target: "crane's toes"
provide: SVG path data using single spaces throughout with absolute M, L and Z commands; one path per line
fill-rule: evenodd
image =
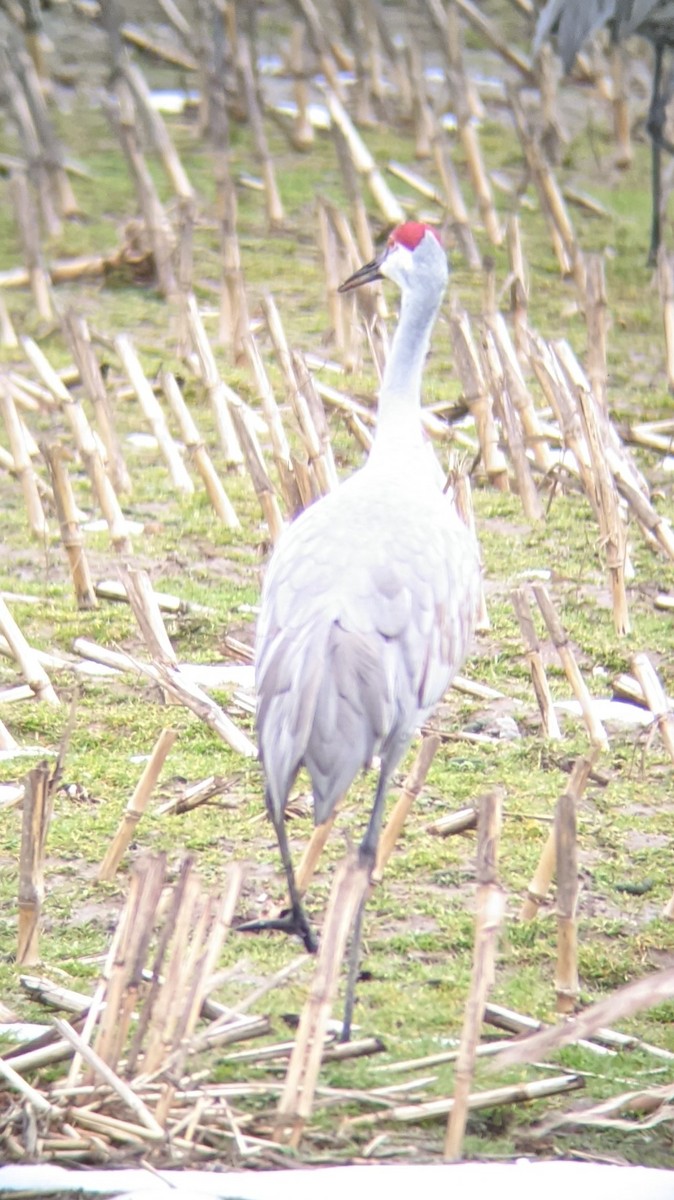
M 318 940 L 302 911 L 296 912 L 291 909 L 274 918 L 268 918 L 244 922 L 236 926 L 237 931 L 258 933 L 273 930 L 297 935 L 302 941 L 308 953 L 316 954 L 318 950 Z

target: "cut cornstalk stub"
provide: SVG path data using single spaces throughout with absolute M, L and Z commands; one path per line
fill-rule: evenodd
M 19 864 L 17 964 L 30 966 L 39 961 L 39 943 L 41 914 L 44 895 L 44 868 L 46 841 L 52 814 L 55 779 L 47 763 L 43 762 L 29 773 L 23 801 L 21 842 Z
M 455 307 L 450 316 L 450 326 L 455 362 L 461 381 L 465 399 L 474 419 L 480 446 L 483 464 L 490 483 L 504 493 L 510 490 L 507 462 L 499 446 L 499 440 L 493 412 L 493 401 L 484 374 L 479 354 L 474 340 L 469 317 L 465 310 Z
M 238 30 L 237 43 L 237 68 L 247 111 L 249 124 L 263 176 L 265 189 L 267 220 L 270 229 L 279 229 L 284 225 L 285 213 L 277 184 L 273 161 L 267 140 L 257 95 L 251 60 L 251 54 L 246 37 Z
M 32 647 L 30 646 L 10 612 L 4 600 L 0 596 L 0 632 L 6 639 L 13 655 L 26 681 L 37 699 L 43 700 L 57 707 L 60 702 L 48 676 Z
M 545 736 L 558 741 L 562 736 L 554 706 L 554 702 L 547 679 L 539 641 L 536 633 L 528 597 L 524 589 L 518 589 L 511 594 L 512 601 L 526 648 L 526 654 L 531 673 L 532 682 L 541 715 Z
M 68 341 L 85 392 L 93 407 L 97 430 L 105 447 L 107 471 L 115 491 L 118 495 L 131 493 L 132 488 L 130 476 L 125 462 L 116 426 L 115 413 L 106 388 L 102 370 L 96 355 L 87 321 L 80 315 L 72 311 L 66 312 L 62 322 L 63 331 Z M 38 370 L 40 355 L 35 353 L 37 347 L 30 348 L 24 338 L 24 348 Z M 68 404 L 70 397 L 63 387 L 58 393 L 60 399 Z M 50 375 L 52 389 L 56 395 L 56 383 L 61 377 Z M 43 370 L 46 361 L 42 355 Z
M 470 1112 L 507 1104 L 519 1104 L 585 1087 L 583 1076 L 566 1074 L 537 1080 L 522 1084 L 515 1084 L 473 1093 L 468 1098 L 467 1107 Z M 442 1097 L 435 1100 L 404 1105 L 396 1105 L 381 1113 L 369 1113 L 346 1119 L 344 1125 L 348 1128 L 385 1123 L 414 1123 L 450 1114 L 454 1105 L 453 1097 Z
M 38 314 L 41 320 L 48 321 L 53 320 L 53 311 L 50 276 L 44 265 L 41 252 L 37 213 L 30 191 L 27 176 L 23 171 L 13 171 L 10 176 L 9 195 L 13 206 L 28 272 L 28 278 Z
M 237 361 L 245 354 L 245 341 L 249 334 L 250 323 L 237 226 L 237 210 L 236 191 L 231 176 L 227 172 L 220 183 L 218 202 L 222 264 L 220 291 L 219 338 L 223 345 L 228 349 L 233 360 Z
M 243 454 L 236 435 L 227 401 L 225 385 L 220 376 L 213 351 L 204 327 L 194 294 L 187 297 L 185 313 L 191 340 L 199 362 L 201 376 L 212 406 L 219 440 L 228 465 L 239 466 L 243 463 Z
M 296 870 L 296 885 L 299 896 L 304 894 L 314 874 L 321 855 L 335 821 L 339 804 L 339 800 L 333 812 L 327 820 L 315 827 Z
M 522 247 L 519 218 L 512 214 L 507 223 L 507 242 L 510 270 L 510 280 L 511 312 L 516 350 L 521 361 L 527 362 L 529 352 L 528 307 L 528 286 L 524 255 Z
M 181 672 L 180 668 L 157 661 L 151 663 L 142 661 L 127 654 L 111 650 L 79 637 L 73 644 L 73 649 L 83 657 L 113 668 L 143 675 L 170 693 L 173 698 L 190 710 L 206 724 L 228 745 L 238 753 L 247 758 L 257 758 L 257 749 L 254 743 L 227 715 L 211 697 Z M 27 698 L 23 691 L 20 698 Z
M 123 57 L 120 61 L 120 67 L 125 81 L 132 93 L 135 101 L 142 113 L 143 124 L 149 131 L 156 150 L 160 158 L 167 177 L 177 197 L 184 201 L 194 201 L 194 191 L 161 115 L 152 103 L 152 96 L 142 71 L 130 59 Z
M 66 464 L 64 449 L 58 444 L 42 444 L 42 452 L 50 471 L 61 538 L 67 556 L 75 593 L 78 609 L 90 609 L 96 607 L 97 601 L 85 550 L 71 483 Z
M 587 281 L 585 311 L 587 330 L 587 372 L 595 399 L 605 413 L 607 411 L 607 387 L 608 381 L 607 358 L 607 337 L 608 315 L 605 274 L 603 257 L 598 254 L 587 255 Z
M 413 803 L 424 785 L 431 763 L 440 744 L 439 736 L 432 734 L 424 737 L 413 764 L 406 778 L 399 798 L 380 837 L 376 862 L 371 878 L 374 884 L 381 881 L 387 863 L 393 851 Z
M 365 178 L 373 197 L 386 221 L 392 225 L 401 223 L 404 219 L 404 213 L 399 203 L 387 185 L 373 158 L 352 122 L 344 106 L 334 90 L 325 86 L 324 93 L 331 120 L 341 131 L 357 172 Z
M 595 713 L 592 697 L 580 672 L 567 635 L 546 588 L 539 584 L 533 584 L 532 588 L 549 633 L 569 682 L 580 705 L 584 720 L 593 744 L 604 749 L 608 747 L 608 737 L 601 722 Z
M 296 107 L 296 114 L 293 124 L 291 138 L 294 147 L 301 152 L 309 150 L 314 145 L 315 135 L 309 109 L 310 90 L 309 85 L 309 78 L 306 61 L 305 28 L 301 22 L 295 21 L 292 27 L 288 52 L 288 63 L 293 79 L 293 95 Z
M 499 355 L 509 396 L 521 424 L 526 448 L 530 450 L 534 460 L 542 472 L 547 473 L 553 465 L 553 459 L 528 387 L 518 360 L 516 348 L 512 343 L 508 327 L 502 314 L 498 311 L 487 316 L 485 320 Z
M 460 1159 L 468 1112 L 471 1085 L 487 996 L 494 982 L 496 953 L 499 931 L 505 911 L 505 895 L 498 882 L 497 864 L 502 817 L 503 788 L 498 788 L 482 797 L 479 810 L 477 852 L 477 884 L 475 941 L 470 989 L 465 1009 L 463 1025 L 455 1071 L 454 1103 L 449 1114 L 444 1147 L 444 1159 L 454 1161 Z
M 535 82 L 535 73 L 530 60 L 517 46 L 504 38 L 500 29 L 472 0 L 455 0 L 457 9 L 471 26 L 491 47 L 503 60 L 516 69 L 527 85 L 532 86 Z
M 624 636 L 630 632 L 630 622 L 626 588 L 626 563 L 627 551 L 625 526 L 619 507 L 618 493 L 607 461 L 596 399 L 592 392 L 579 388 L 577 398 L 592 462 L 595 493 L 595 508 L 598 518 L 612 593 L 614 626 L 617 636 Z
M 632 668 L 637 678 L 649 709 L 653 715 L 664 744 L 670 756 L 674 762 L 674 717 L 671 704 L 665 692 L 655 669 L 646 654 L 640 652 L 633 655 L 631 661 Z
M 115 347 L 140 405 L 142 411 L 152 431 L 166 463 L 174 486 L 183 495 L 193 495 L 194 486 L 177 445 L 172 438 L 167 425 L 165 415 L 145 374 L 130 337 L 125 334 L 119 334 L 115 340 Z
M 554 827 L 545 841 L 536 870 L 528 887 L 526 896 L 519 914 L 521 920 L 531 920 L 537 915 L 540 907 L 546 898 L 554 875 L 557 855 L 557 835 Z M 576 760 L 564 796 L 570 796 L 574 809 L 577 808 L 598 757 L 598 749 Z
M 117 831 L 99 869 L 98 876 L 99 881 L 110 881 L 114 876 L 121 860 L 134 834 L 137 825 L 146 807 L 167 756 L 171 749 L 178 735 L 177 731 L 172 729 L 164 729 L 154 747 L 149 760 L 130 799 Z
M 128 567 L 120 569 L 121 581 L 125 590 L 149 652 L 155 660 L 172 666 L 177 664 L 177 659 L 163 620 L 163 616 L 148 574 L 143 570 Z
M 503 366 L 490 325 L 490 316 L 485 317 L 487 327 L 484 331 L 482 346 L 483 363 L 490 382 L 490 391 L 494 399 L 494 407 L 499 419 L 515 477 L 517 491 L 526 517 L 531 521 L 544 521 L 545 513 L 541 498 L 534 482 L 525 447 L 522 427 L 513 404 Z
M 484 164 L 476 128 L 472 116 L 459 117 L 459 133 L 480 212 L 488 237 L 494 246 L 500 246 L 503 241 L 503 231 L 494 204 L 492 190 Z
M 18 347 L 19 341 L 14 328 L 11 316 L 3 295 L 0 291 L 0 346 L 9 349 L 14 349 Z
M 577 957 L 577 928 L 576 911 L 578 892 L 578 875 L 576 817 L 576 798 L 571 787 L 558 799 L 554 826 L 557 885 L 557 958 L 555 985 L 558 1012 L 568 1014 L 574 1011 L 578 1000 L 579 988 Z
M 554 830 L 551 830 L 545 842 L 534 874 L 527 888 L 527 894 L 519 914 L 521 920 L 530 920 L 537 916 L 541 905 L 546 899 L 554 875 L 556 846 Z
M 293 471 L 290 449 L 276 399 L 256 343 L 251 334 L 246 340 L 246 351 L 249 363 L 255 377 L 264 415 L 267 424 L 274 459 L 287 512 L 292 515 L 301 510 L 302 502 L 299 487 Z
M 301 1014 L 299 1027 L 276 1117 L 275 1140 L 297 1148 L 307 1121 L 311 1115 L 327 1026 L 331 1013 L 347 942 L 356 914 L 364 901 L 369 885 L 369 867 L 358 863 L 355 857 L 348 857 L 336 871 L 324 924 L 317 963 L 309 995 Z
M 541 208 L 546 218 L 562 275 L 573 275 L 579 292 L 584 299 L 586 287 L 584 260 L 579 250 L 574 230 L 561 192 L 554 176 L 529 128 L 519 95 L 513 87 L 508 87 L 508 96 L 514 116 L 515 125 L 533 181 L 538 192 Z
M 616 146 L 616 166 L 626 168 L 630 166 L 633 156 L 631 137 L 631 126 L 630 107 L 626 82 L 626 59 L 628 52 L 623 44 L 616 41 L 611 43 L 610 58 L 612 93 L 613 129 Z
M 436 836 L 445 837 L 477 828 L 478 816 L 478 807 L 470 806 L 457 811 L 439 819 L 427 827 L 427 832 Z
M 453 219 L 453 229 L 467 266 L 473 270 L 479 270 L 481 266 L 481 256 L 477 246 L 462 193 L 458 175 L 454 166 L 446 137 L 438 125 L 433 142 L 434 161 L 444 190 L 446 204 Z
M 14 398 L 8 384 L 0 377 L 0 406 L 9 442 L 14 471 L 20 480 L 28 516 L 28 522 L 33 536 L 43 541 L 47 532 L 47 524 L 40 496 L 37 478 L 29 452 L 28 441 L 28 432 L 17 411 Z
M 128 83 L 120 73 L 114 79 L 115 95 L 106 93 L 103 97 L 103 107 L 122 148 L 136 192 L 139 207 L 142 214 L 145 237 L 152 249 L 152 261 L 158 286 L 164 296 L 170 298 L 176 294 L 176 285 L 173 267 L 173 254 L 175 246 L 174 232 L 158 193 L 141 147 L 132 91 Z
M 160 379 L 164 393 L 178 423 L 181 434 L 193 463 L 202 480 L 209 500 L 216 514 L 225 525 L 230 527 L 238 525 L 238 519 L 221 481 L 174 375 L 163 367 L 160 372 Z

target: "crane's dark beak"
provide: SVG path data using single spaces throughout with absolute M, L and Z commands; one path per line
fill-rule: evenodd
M 344 293 L 352 290 L 365 284 L 379 280 L 384 277 L 380 269 L 384 255 L 381 255 L 360 268 L 339 286 L 338 291 Z

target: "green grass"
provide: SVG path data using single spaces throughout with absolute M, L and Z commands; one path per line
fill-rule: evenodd
M 554 1019 L 555 926 L 551 907 L 533 924 L 520 924 L 517 913 L 574 757 L 588 750 L 581 724 L 565 717 L 563 742 L 548 744 L 540 734 L 526 659 L 510 599 L 511 589 L 544 570 L 589 686 L 600 697 L 638 648 L 652 653 L 667 687 L 674 685 L 674 638 L 669 617 L 653 606 L 655 592 L 674 589 L 674 565 L 653 554 L 633 527 L 630 540 L 636 575 L 630 587 L 631 635 L 619 641 L 614 634 L 598 530 L 585 498 L 556 491 L 542 526 L 528 526 L 517 497 L 496 492 L 477 481 L 474 500 L 486 577 L 491 630 L 481 636 L 464 673 L 505 693 L 506 700 L 490 706 L 451 692 L 436 722 L 444 733 L 486 724 L 501 710 L 517 721 L 519 740 L 445 740 L 366 919 L 364 964 L 369 976 L 359 987 L 356 1019 L 363 1032 L 382 1036 L 386 1055 L 326 1066 L 321 1078 L 337 1087 L 364 1088 L 382 1083 L 378 1063 L 437 1052 L 459 1034 L 472 965 L 475 878 L 473 835 L 443 840 L 428 835 L 429 824 L 498 784 L 506 789 L 500 870 L 508 907 L 493 999 L 546 1020 Z M 271 827 L 264 821 L 261 770 L 237 757 L 187 711 L 162 705 L 156 688 L 140 677 L 78 683 L 66 673 L 52 677 L 64 705 L 0 704 L 0 716 L 21 745 L 54 754 L 68 722 L 68 701 L 77 689 L 76 714 L 48 841 L 41 971 L 61 981 L 92 988 L 134 865 L 147 851 L 166 851 L 173 874 L 185 851 L 194 855 L 205 886 L 217 891 L 233 858 L 247 865 L 239 915 L 256 916 L 264 893 L 282 900 L 284 887 Z M 90 282 L 57 289 L 58 302 L 82 313 L 105 339 L 130 331 L 148 373 L 165 364 L 184 376 L 187 398 L 241 521 L 241 531 L 222 528 L 199 487 L 193 499 L 177 499 L 157 452 L 134 449 L 123 439 L 145 426 L 135 400 L 122 396 L 114 405 L 133 484 L 123 510 L 145 528 L 134 540 L 134 561 L 149 570 L 153 583 L 200 608 L 166 622 L 180 660 L 217 661 L 227 631 L 250 642 L 268 539 L 250 481 L 224 469 L 206 396 L 176 356 L 173 318 L 157 293 L 118 282 L 112 287 Z M 668 844 L 674 804 L 670 764 L 658 739 L 617 731 L 601 761 L 609 786 L 589 785 L 578 813 L 581 880 L 579 927 L 582 1000 L 588 1002 L 674 959 L 674 926 L 659 916 L 674 887 Z M 613 214 L 602 221 L 572 212 L 582 247 L 608 253 L 610 404 L 618 419 L 655 419 L 669 413 L 658 300 L 645 264 L 649 206 L 646 146 L 637 145 L 634 164 L 616 190 L 607 176 L 612 147 L 582 133 L 568 146 L 559 177 L 596 195 Z M 321 134 L 309 156 L 292 152 L 277 128 L 267 129 L 288 220 L 282 233 L 268 234 L 260 194 L 238 189 L 240 241 L 252 314 L 267 289 L 276 296 L 290 342 L 307 351 L 332 354 L 316 229 L 315 193 L 346 206 L 331 141 Z M 44 545 L 30 540 L 19 485 L 2 473 L 0 491 L 3 520 L 0 590 L 30 595 L 36 602 L 10 601 L 12 612 L 31 644 L 43 650 L 68 650 L 77 635 L 142 655 L 141 637 L 126 606 L 103 601 L 93 612 L 77 612 L 53 513 Z M 74 185 L 86 219 L 70 224 L 45 248 L 49 259 L 112 249 L 136 208 L 132 187 L 113 137 L 98 109 L 75 99 L 75 113 L 58 120 L 63 140 L 91 174 Z M 231 785 L 221 801 L 180 817 L 159 816 L 151 803 L 113 884 L 97 884 L 96 871 L 153 744 L 168 724 L 180 732 L 158 787 L 161 795 L 216 772 Z M 531 190 L 519 216 L 530 275 L 530 321 L 543 336 L 568 338 L 579 355 L 585 351 L 585 326 L 569 285 L 560 279 L 543 219 Z M 172 120 L 169 126 L 198 196 L 194 283 L 202 306 L 217 309 L 220 269 L 212 168 L 207 148 L 189 123 Z M 0 998 L 28 1018 L 43 1015 L 23 994 L 14 962 L 20 814 L 10 809 L 0 819 Z M 532 1120 L 576 1101 L 564 1098 L 471 1117 L 466 1149 L 470 1157 L 493 1158 L 537 1148 L 528 1135 Z M 653 1165 L 671 1162 L 672 1130 L 664 1123 L 646 1134 L 615 1135 L 570 1128 L 540 1143 L 541 1152 L 612 1154 Z M 570 1047 L 558 1057 L 567 1067 L 587 1071 L 585 1099 L 600 1099 L 649 1080 L 655 1061 L 640 1051 L 603 1059 Z M 364 827 L 373 785 L 370 777 L 355 782 L 310 890 L 309 911 L 320 921 L 336 864 Z M 225 944 L 221 966 L 246 963 L 246 978 L 218 994 L 228 1004 L 297 955 L 297 947 L 275 936 L 245 939 L 232 935 Z M 428 402 L 460 398 L 445 318 L 439 323 L 425 381 Z M 70 362 L 60 330 L 40 328 L 28 293 L 12 291 L 7 300 L 18 329 L 35 336 L 56 368 Z M 521 155 L 511 130 L 488 118 L 480 132 L 488 167 L 521 177 Z M 333 1159 L 358 1154 L 372 1134 L 369 1128 L 339 1135 L 329 1111 L 317 1113 L 315 1127 Z M 421 1158 L 441 1152 L 442 1121 L 416 1128 L 388 1127 L 388 1153 L 413 1144 Z M 283 1016 L 302 1007 L 307 972 L 263 999 L 276 1037 L 288 1035 Z M 674 1051 L 671 1003 L 624 1022 L 625 1030 Z M 411 134 L 401 126 L 364 132 L 376 160 L 413 161 Z M 21 257 L 4 181 L 0 181 L 0 269 L 15 266 Z M 482 283 L 453 253 L 453 293 L 475 316 L 481 311 Z M 115 577 L 116 561 L 105 534 L 85 534 L 95 578 Z M 247 130 L 232 126 L 232 166 L 235 173 L 258 170 Z M 214 347 L 225 379 L 254 405 L 258 400 L 248 374 Z M 672 486 L 653 454 L 639 462 L 658 482 L 657 510 L 672 517 Z M 362 456 L 341 422 L 333 421 L 340 468 L 348 472 Z M 69 439 L 58 416 L 33 412 L 26 417 L 34 435 Z M 94 513 L 87 475 L 73 462 L 70 469 L 79 506 Z M 97 345 L 113 397 L 122 381 L 114 351 Z M 336 381 L 368 397 L 377 386 L 367 365 L 355 378 Z M 294 818 L 289 829 L 296 856 L 311 832 L 310 818 Z M 548 674 L 555 697 L 568 698 L 568 684 L 552 655 Z M 20 779 L 28 766 L 24 759 L 0 761 L 1 779 Z M 429 1091 L 440 1096 L 452 1091 L 452 1068 L 443 1066 Z M 206 1060 L 215 1079 L 233 1076 L 223 1053 Z M 480 242 L 494 255 L 500 287 L 508 274 L 507 255 Z M 284 391 L 267 344 L 262 347 L 277 395 Z M 171 200 L 160 168 L 151 162 L 161 198 Z M 1 659 L 0 683 L 16 679 L 15 666 Z M 3 350 L 1 359 L 26 371 L 20 353 Z M 504 217 L 514 209 L 514 197 L 496 194 Z M 467 198 L 471 191 L 459 152 L 455 158 Z M 495 1086 L 481 1063 L 476 1086 Z M 623 891 L 624 883 L 649 885 L 640 895 Z M 406 202 L 417 203 L 395 180 L 392 186 Z M 250 734 L 251 720 L 235 716 Z

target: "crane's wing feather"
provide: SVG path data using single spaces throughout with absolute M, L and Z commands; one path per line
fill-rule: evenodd
M 370 640 L 360 634 L 344 630 L 339 623 L 333 623 L 330 630 L 321 683 L 313 722 L 303 758 L 312 778 L 316 823 L 327 819 L 339 798 L 346 792 L 358 771 L 369 765 L 376 748 L 391 722 L 391 694 L 381 660 Z
M 541 12 L 537 22 L 533 44 L 535 53 L 555 31 L 557 35 L 557 47 L 566 72 L 571 69 L 576 55 L 584 43 L 592 34 L 612 20 L 616 13 L 616 0 L 549 0 Z M 636 4 L 644 0 L 634 0 Z
M 281 814 L 296 775 L 301 765 L 314 717 L 316 702 L 321 683 L 324 642 L 328 631 L 318 624 L 315 629 L 307 630 L 305 637 L 293 638 L 293 632 L 278 627 L 268 628 L 266 640 L 261 644 L 265 654 L 259 657 L 256 666 L 257 696 L 257 712 L 256 719 L 259 737 L 259 753 L 267 775 L 268 793 L 275 815 Z
M 556 28 L 566 0 L 548 0 L 539 15 L 534 34 L 533 47 L 534 53 L 538 52 L 542 44 L 549 39 Z
M 638 30 L 641 25 L 652 20 L 654 28 L 665 30 L 668 26 L 670 33 L 674 24 L 674 6 L 666 0 L 616 0 L 615 18 L 616 22 L 616 36 L 621 39 L 630 35 Z
M 409 624 L 404 634 L 403 651 L 419 714 L 418 721 L 422 720 L 441 698 L 467 655 L 478 609 L 480 589 L 480 569 L 476 545 L 459 519 L 455 516 L 443 530 L 436 530 L 434 536 L 421 541 L 415 569 L 415 620 Z

